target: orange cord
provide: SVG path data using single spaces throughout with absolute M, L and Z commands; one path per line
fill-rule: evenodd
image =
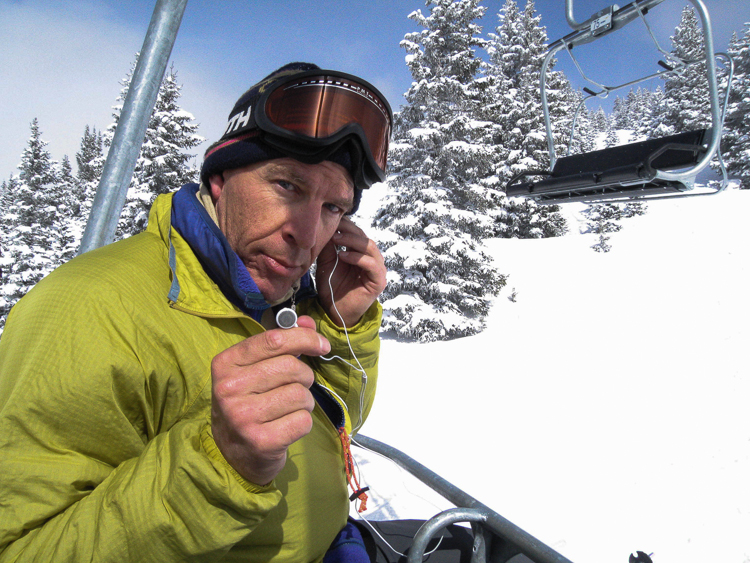
M 366 492 L 367 488 L 362 488 L 358 481 L 354 465 L 354 461 L 351 452 L 351 439 L 343 426 L 339 430 L 339 435 L 342 443 L 347 481 L 349 486 L 353 492 L 351 499 L 357 498 L 361 501 L 358 510 L 359 513 L 365 512 L 367 508 L 366 504 L 368 499 Z

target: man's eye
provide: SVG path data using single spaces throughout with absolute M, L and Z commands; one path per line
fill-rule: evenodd
M 283 180 L 278 180 L 277 183 L 281 188 L 288 191 L 292 191 L 296 189 L 296 187 L 293 183 Z
M 343 214 L 344 210 L 340 207 L 334 204 L 325 204 L 325 206 L 324 207 L 330 211 L 335 214 Z

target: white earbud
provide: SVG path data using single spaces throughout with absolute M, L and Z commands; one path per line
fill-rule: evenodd
M 297 314 L 293 309 L 289 308 L 284 308 L 279 310 L 276 316 L 276 320 L 277 324 L 280 328 L 287 329 L 297 327 Z

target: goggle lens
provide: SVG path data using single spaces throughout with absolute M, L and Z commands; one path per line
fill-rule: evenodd
M 378 95 L 362 85 L 350 80 L 331 76 L 311 76 L 279 86 L 269 97 L 265 105 L 265 113 L 270 122 L 281 129 L 297 134 L 316 139 L 324 139 L 334 135 L 349 125 L 356 124 L 360 126 L 369 146 L 374 162 L 384 171 L 386 167 L 388 146 L 391 125 L 388 111 Z

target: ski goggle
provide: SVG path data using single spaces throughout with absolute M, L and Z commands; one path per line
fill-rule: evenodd
M 302 162 L 315 163 L 322 161 L 348 143 L 355 171 L 355 186 L 368 188 L 372 183 L 385 180 L 388 147 L 393 118 L 392 110 L 386 99 L 374 86 L 354 76 L 335 71 L 317 69 L 291 75 L 261 87 L 259 97 L 253 106 L 232 116 L 225 134 L 234 137 L 250 130 L 260 130 L 263 142 Z

